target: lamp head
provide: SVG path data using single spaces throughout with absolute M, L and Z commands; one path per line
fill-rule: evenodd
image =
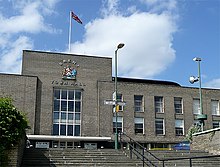
M 200 78 L 193 76 L 192 76 L 189 78 L 189 82 L 192 84 L 200 80 L 198 79 Z
M 193 58 L 193 61 L 201 61 L 201 58 L 197 57 Z
M 120 43 L 119 45 L 118 43 L 117 49 L 121 49 L 120 48 L 124 47 L 125 44 L 124 43 Z

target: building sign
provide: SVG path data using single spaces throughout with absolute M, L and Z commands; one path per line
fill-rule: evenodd
M 35 147 L 38 148 L 49 148 L 49 142 L 36 142 L 36 143 Z
M 62 79 L 67 80 L 76 80 L 77 72 L 77 68 L 80 66 L 77 64 L 78 63 L 69 59 L 68 60 L 64 60 L 58 64 L 61 66 L 63 66 L 62 75 Z
M 67 81 L 60 81 L 54 80 L 51 82 L 53 85 L 60 86 L 75 86 L 82 87 L 87 86 L 85 84 L 80 82 L 77 82 L 73 81 L 75 82 Z

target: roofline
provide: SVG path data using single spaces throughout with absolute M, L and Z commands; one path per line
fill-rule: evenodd
M 23 50 L 23 52 L 35 52 L 40 53 L 55 54 L 63 55 L 76 56 L 90 57 L 97 58 L 111 59 L 113 58 L 105 56 L 97 55 L 98 56 L 92 55 L 78 54 L 68 53 L 62 52 L 64 53 L 60 52 L 55 52 L 43 51 L 29 50 Z
M 1 75 L 8 75 L 12 76 L 25 77 L 31 77 L 38 78 L 38 76 L 29 75 L 15 74 L 1 73 L 0 74 Z
M 117 81 L 121 82 L 125 82 L 138 83 L 142 83 L 155 84 L 168 85 L 173 86 L 177 86 L 181 87 L 181 85 L 175 82 L 170 81 L 154 80 L 143 79 L 129 78 L 117 77 Z M 113 82 L 115 79 L 115 77 L 112 77 Z

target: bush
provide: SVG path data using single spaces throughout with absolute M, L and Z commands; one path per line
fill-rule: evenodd
M 23 134 L 24 136 L 25 131 L 28 127 L 27 119 L 26 118 L 24 114 L 17 110 L 13 104 L 12 105 L 12 100 L 11 98 L 3 97 L 1 98 L 0 99 L 0 146 L 1 156 L 0 154 L 1 161 L 6 158 L 4 154 L 2 154 L 4 151 L 9 149 L 13 146 L 17 144 L 18 142 L 22 137 Z

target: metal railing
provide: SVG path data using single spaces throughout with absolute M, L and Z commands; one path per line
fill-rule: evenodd
M 157 167 L 162 165 L 162 167 L 166 167 L 165 166 L 166 161 L 167 163 L 172 161 L 173 162 L 181 160 L 189 160 L 186 162 L 190 163 L 186 166 L 193 167 L 193 165 L 192 160 L 197 159 L 205 159 L 219 157 L 219 164 L 220 162 L 220 155 L 199 156 L 186 157 L 174 158 L 164 158 L 162 159 L 157 157 L 143 146 L 139 143 L 137 142 L 127 135 L 125 133 L 121 132 L 119 135 L 120 137 L 120 141 L 121 149 L 123 149 L 123 143 L 124 143 L 128 144 L 129 148 L 129 155 L 131 160 L 133 157 L 133 155 L 136 155 L 138 159 L 140 159 L 142 162 L 143 167 L 146 165 L 146 166 L 150 166 Z M 124 138 L 125 137 L 129 140 L 124 140 Z M 135 147 L 140 147 L 138 148 Z

